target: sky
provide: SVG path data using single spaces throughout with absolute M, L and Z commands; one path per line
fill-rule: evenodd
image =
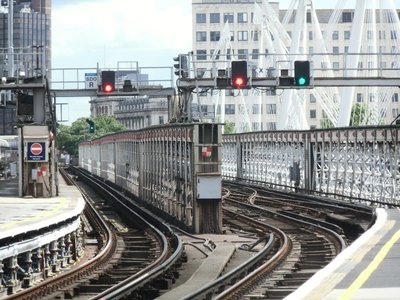
M 137 61 L 140 67 L 171 67 L 173 63 L 173 57 L 180 53 L 186 53 L 191 50 L 191 0 L 150 0 L 140 1 L 114 0 L 53 0 L 52 13 L 52 68 L 96 68 L 98 62 L 100 68 L 106 68 L 117 69 L 117 62 L 128 61 Z M 58 98 L 57 103 L 68 103 L 57 107 L 59 119 L 61 106 L 64 120 L 68 119 L 67 125 L 81 117 L 88 117 L 90 114 L 88 98 Z
M 179 54 L 191 51 L 192 39 L 192 33 L 191 0 L 146 0 L 142 1 L 124 0 L 52 0 L 52 68 L 96 68 L 97 64 L 102 68 L 117 69 L 117 62 L 128 61 L 137 61 L 140 67 L 172 67 L 174 58 Z M 78 118 L 90 116 L 89 98 L 61 98 L 56 101 L 63 104 L 58 107 L 58 115 L 60 119 L 60 107 L 62 107 L 63 120 L 69 125 Z M 337 1 L 315 0 L 313 2 L 316 8 L 334 8 Z M 280 0 L 280 9 L 289 7 L 290 0 Z M 345 0 L 349 4 L 354 8 L 354 0 Z M 396 7 L 400 7 L 400 0 L 395 0 Z

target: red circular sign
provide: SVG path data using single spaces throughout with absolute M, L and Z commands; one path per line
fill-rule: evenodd
M 42 145 L 39 143 L 33 143 L 30 148 L 31 153 L 34 155 L 40 155 L 42 153 L 43 149 Z

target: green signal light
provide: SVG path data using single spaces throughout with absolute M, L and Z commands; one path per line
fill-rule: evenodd
M 302 85 L 301 86 L 306 84 L 306 79 L 304 77 L 300 77 L 298 80 L 298 85 Z

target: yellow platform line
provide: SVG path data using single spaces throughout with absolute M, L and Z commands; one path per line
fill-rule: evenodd
M 378 267 L 387 255 L 390 250 L 393 246 L 400 238 L 400 230 L 398 230 L 384 246 L 380 250 L 373 260 L 363 271 L 351 285 L 339 298 L 341 300 L 346 300 L 350 299 L 354 295 L 356 291 L 362 287 L 362 286 L 368 279 L 371 275 Z
M 15 225 L 20 224 L 25 222 L 29 222 L 33 221 L 37 219 L 44 219 L 44 218 L 52 216 L 55 212 L 59 211 L 66 207 L 66 202 L 65 198 L 60 198 L 60 201 L 53 209 L 49 210 L 43 211 L 37 214 L 27 216 L 22 219 L 14 221 L 9 222 L 5 224 L 0 225 L 1 230 L 2 229 L 9 228 Z

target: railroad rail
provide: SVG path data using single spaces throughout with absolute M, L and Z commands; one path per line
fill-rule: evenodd
M 179 238 L 173 234 L 171 229 L 152 217 L 139 215 L 131 205 L 127 206 L 120 199 L 123 195 L 106 185 L 100 180 L 93 178 L 75 169 L 73 177 L 78 180 L 80 189 L 87 203 L 85 214 L 86 239 L 87 262 L 83 259 L 68 271 L 61 272 L 56 276 L 30 288 L 24 290 L 9 297 L 9 299 L 36 299 L 46 297 L 58 297 L 82 299 L 115 299 L 123 297 L 142 297 L 147 298 L 147 294 L 157 295 L 158 290 L 157 286 L 149 292 L 149 286 L 159 284 L 164 274 L 169 271 L 179 261 L 183 247 Z M 101 194 L 101 198 L 92 192 L 86 192 L 87 188 L 83 188 L 82 182 L 88 183 Z M 115 215 L 118 211 L 121 215 L 121 209 L 124 213 L 120 218 Z M 71 185 L 72 181 L 70 176 L 65 178 Z M 93 249 L 92 245 L 99 245 Z M 67 174 L 62 171 L 64 177 Z
M 266 192 L 234 185 L 226 185 L 226 196 L 224 200 L 224 220 L 249 231 L 255 228 L 265 233 L 265 226 L 271 227 L 268 231 L 280 239 L 279 246 L 274 254 L 269 253 L 269 259 L 257 264 L 257 268 L 251 268 L 244 277 L 229 287 L 233 280 L 225 281 L 221 278 L 219 289 L 224 291 L 212 299 L 229 299 L 233 298 L 250 299 L 261 296 L 267 299 L 281 299 L 295 290 L 318 270 L 327 264 L 345 247 L 346 243 L 350 243 L 365 229 L 365 225 L 373 221 L 372 208 L 368 213 L 366 208 L 357 214 L 358 210 L 352 209 L 345 204 L 346 208 L 340 206 L 340 202 L 334 203 L 328 201 L 317 209 L 312 209 L 312 199 L 302 199 L 297 195 L 297 200 L 288 198 L 286 204 L 282 205 L 283 195 L 269 194 L 271 202 L 275 198 L 277 202 L 271 206 L 266 207 L 265 202 L 260 205 L 253 204 L 266 199 Z M 327 220 L 332 213 L 347 210 L 347 214 L 362 215 L 361 225 L 350 225 L 342 219 L 337 219 L 331 216 L 329 221 Z M 313 217 L 305 216 L 308 211 Z M 300 205 L 301 199 L 304 203 Z

